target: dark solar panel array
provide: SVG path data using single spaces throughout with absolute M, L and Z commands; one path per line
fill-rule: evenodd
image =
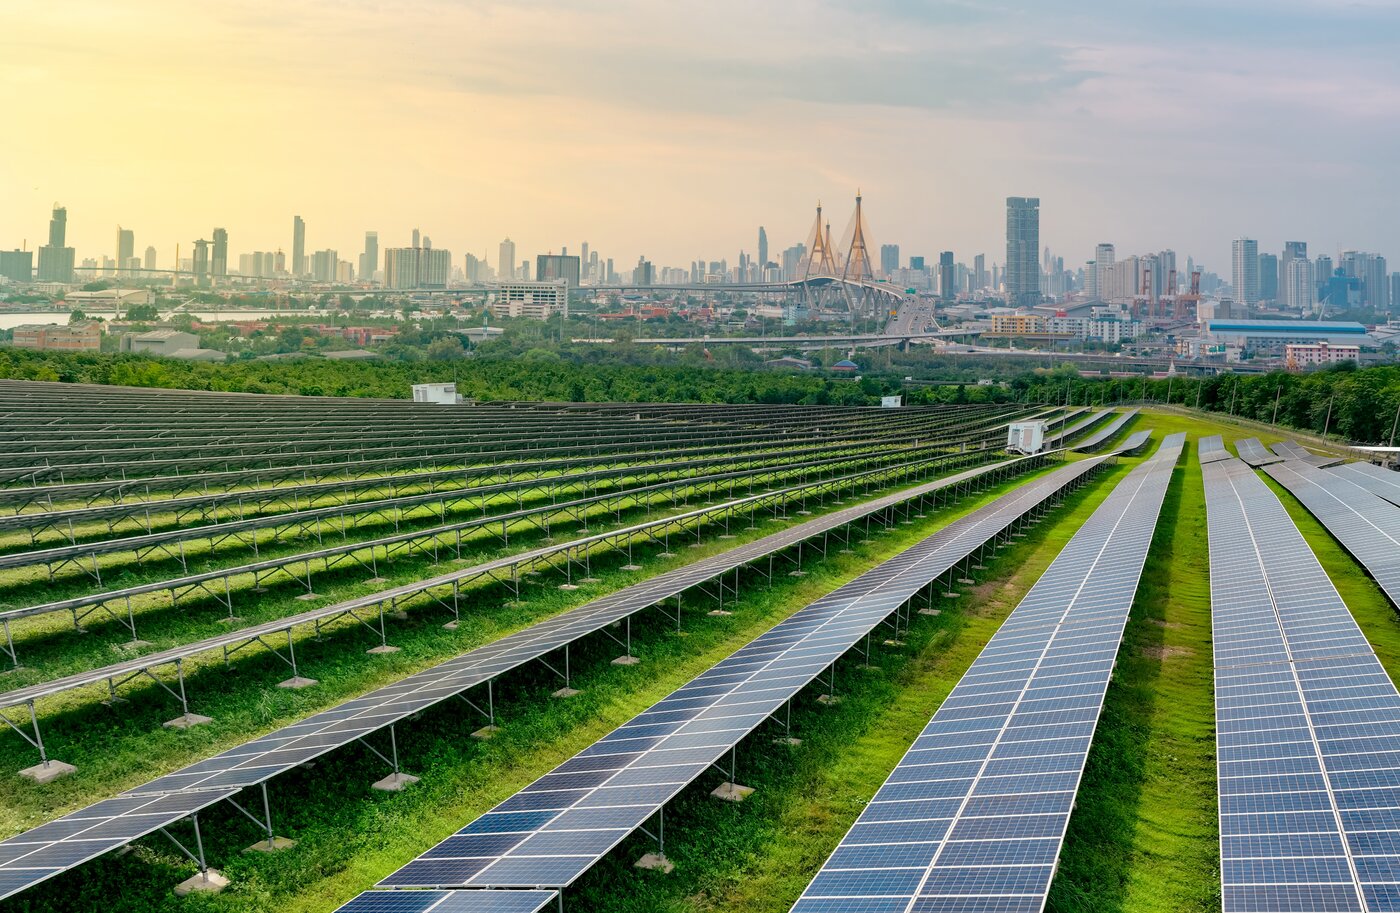
M 0 899 L 17 892 L 235 794 L 239 789 L 263 782 L 299 764 L 343 746 L 443 700 L 466 691 L 739 566 L 891 506 L 989 472 L 997 467 L 987 465 L 843 509 L 623 589 L 330 709 L 152 781 L 117 798 L 74 813 L 0 843 Z M 1017 490 L 1018 496 L 1044 498 L 1090 468 L 1097 460 L 1072 464 Z M 143 810 L 139 803 L 164 794 L 183 796 L 188 805 L 170 806 L 164 816 Z M 100 830 L 82 822 L 100 816 Z
M 1237 460 L 1205 466 L 1214 644 L 1223 913 L 1396 910 L 1400 901 L 1400 695 L 1284 507 L 1257 475 Z
M 1113 414 L 1107 411 L 1090 412 L 1090 414 L 1074 423 L 1054 433 L 1047 434 L 1046 441 L 1046 447 L 1052 447 L 1058 446 L 1101 422 Z M 1080 412 L 1085 410 L 1076 410 Z
M 1133 409 L 1118 414 L 1105 425 L 1083 440 L 1077 443 L 1072 449 L 1082 452 L 1091 451 L 1099 447 L 1109 440 L 1138 414 L 1138 410 Z
M 1092 469 L 1101 457 L 1065 465 L 960 519 L 892 559 L 807 606 L 381 882 L 389 887 L 567 887 L 913 596 L 1052 494 Z
M 335 913 L 538 913 L 557 901 L 557 891 L 537 890 L 510 890 L 506 891 L 371 891 L 363 893 L 338 909 Z
M 1167 487 L 1185 441 L 1183 433 L 1169 436 L 1154 457 L 1132 471 L 1084 524 L 989 642 L 796 903 L 793 913 L 905 913 L 909 911 L 988 913 L 1036 913 L 1043 908 L 1090 745 Z
M 1240 458 L 1251 466 L 1259 467 L 1280 461 L 1283 457 L 1273 454 L 1262 445 L 1256 438 L 1236 440 L 1236 448 Z
M 1264 471 L 1294 495 L 1367 570 L 1396 606 L 1400 606 L 1400 511 L 1395 505 L 1374 496 L 1367 490 L 1344 476 L 1294 460 L 1266 466 Z
M 1198 455 L 1199 461 L 1202 465 L 1231 457 L 1226 449 L 1221 434 L 1200 438 L 1198 446 Z

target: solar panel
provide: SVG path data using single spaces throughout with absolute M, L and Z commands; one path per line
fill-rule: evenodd
M 1231 457 L 1226 449 L 1221 435 L 1214 435 L 1199 439 L 1198 452 L 1199 461 L 1202 465 Z
M 1073 537 L 979 655 L 793 907 L 794 913 L 841 911 L 966 911 L 980 913 L 1037 913 L 1043 908 L 1102 704 L 1168 484 L 1185 441 L 1184 434 L 1172 434 L 1152 458 L 1132 471 Z
M 1023 486 L 951 524 L 921 542 L 802 609 L 381 882 L 387 886 L 503 888 L 521 886 L 566 887 L 634 831 L 703 772 L 922 589 L 1057 491 L 1092 468 L 1102 457 L 1072 463 Z
M 1134 409 L 1118 414 L 1104 426 L 1073 447 L 1074 451 L 1090 451 L 1096 448 L 1114 436 L 1118 431 L 1138 414 L 1138 410 Z
M 1268 451 L 1256 438 L 1236 440 L 1236 448 L 1240 458 L 1251 466 L 1258 467 L 1277 462 L 1283 458 Z
M 1286 441 L 1274 444 L 1272 448 L 1273 452 L 1284 459 L 1300 461 L 1319 467 L 1335 465 L 1344 461 L 1340 457 L 1326 456 L 1314 454 L 1293 441 Z
M 1349 480 L 1389 503 L 1400 506 L 1400 472 L 1365 463 L 1350 463 L 1328 470 L 1334 474 Z
M 1121 454 L 1134 454 L 1145 447 L 1150 440 L 1154 432 L 1153 429 L 1144 429 L 1131 434 L 1121 443 L 1117 449 Z
M 1087 430 L 1110 416 L 1113 413 L 1106 411 L 1100 411 L 1091 413 L 1074 424 L 1064 428 L 1046 438 L 1047 447 L 1060 444 Z M 1071 416 L 1084 411 L 1083 409 L 1066 414 L 1066 420 Z
M 1294 460 L 1267 466 L 1264 471 L 1293 494 L 1366 569 L 1396 606 L 1400 606 L 1400 510 L 1344 476 Z
M 338 909 L 336 913 L 537 913 L 558 900 L 558 892 L 539 890 L 515 890 L 511 891 L 367 891 Z
M 136 837 L 236 794 L 239 789 L 259 783 L 516 668 L 744 564 L 886 508 L 1022 460 L 975 468 L 840 510 L 620 590 L 376 690 L 161 777 L 123 794 L 122 801 L 169 794 L 187 797 L 194 803 L 186 810 L 170 809 Z M 106 844 L 76 842 L 67 834 L 68 822 L 86 819 L 93 809 L 108 807 L 102 802 L 0 843 L 0 900 L 114 848 Z M 1088 460 L 1065 467 L 1018 490 L 1049 496 L 1056 481 L 1065 486 L 1099 461 Z M 41 856 L 53 864 L 32 863 Z
M 1266 911 L 1370 911 L 1394 909 L 1400 890 L 1400 754 L 1395 751 L 1400 730 L 1400 696 L 1329 579 L 1278 499 L 1256 474 L 1235 460 L 1205 466 L 1214 647 L 1223 913 Z

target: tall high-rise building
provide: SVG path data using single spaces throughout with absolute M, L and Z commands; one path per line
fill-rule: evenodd
M 210 285 L 209 272 L 209 241 L 202 239 L 194 241 L 194 253 L 192 265 L 192 270 L 194 274 L 195 284 L 199 287 L 206 287 Z
M 1341 256 L 1341 268 L 1346 276 L 1358 280 L 1360 286 L 1361 304 L 1378 312 L 1388 312 L 1392 304 L 1387 276 L 1387 264 L 1385 258 L 1371 253 L 1355 251 L 1346 251 Z
M 414 248 L 422 247 L 420 230 L 417 228 L 412 229 L 412 239 L 411 246 Z
M 1232 245 L 1232 272 L 1235 300 L 1244 307 L 1256 306 L 1260 299 L 1260 287 L 1258 241 L 1242 238 L 1234 241 Z
M 939 260 L 938 285 L 940 298 L 946 301 L 952 300 L 956 296 L 954 252 L 949 251 L 940 252 Z
M 564 279 L 571 289 L 579 287 L 581 275 L 580 258 L 576 256 L 546 254 L 536 256 L 535 280 L 541 282 Z
M 39 248 L 38 265 L 38 281 L 45 282 L 72 283 L 74 278 L 75 253 L 73 248 L 66 246 L 66 208 L 55 204 L 49 227 L 49 243 Z
M 292 273 L 295 278 L 305 277 L 307 270 L 307 261 L 305 251 L 305 222 L 298 214 L 294 219 L 294 230 L 292 252 Z
M 915 272 L 923 272 L 926 268 L 925 258 L 922 256 L 910 256 L 908 269 Z
M 157 252 L 155 246 L 148 246 L 145 252 L 144 261 L 144 269 L 148 271 L 154 271 L 157 267 Z
M 590 258 L 590 247 L 588 241 L 583 241 L 581 247 L 581 252 L 579 258 L 581 266 L 581 278 L 586 278 L 587 268 Z
M 759 226 L 758 231 L 758 242 L 757 246 L 759 274 L 758 279 L 762 281 L 764 272 L 767 268 L 769 261 L 769 245 L 765 226 Z
M 15 282 L 28 283 L 33 280 L 33 252 L 26 250 L 14 250 L 12 251 L 0 251 L 0 277 L 7 278 Z
M 898 244 L 882 244 L 880 248 L 880 265 L 881 273 L 885 276 L 889 276 L 896 270 L 901 268 L 900 248 Z
M 1116 253 L 1115 246 L 1111 243 L 1100 243 L 1096 245 L 1094 265 L 1094 292 L 1093 297 L 1104 300 L 1108 300 L 1116 294 L 1111 280 L 1112 272 L 1116 262 Z
M 972 282 L 972 291 L 978 291 L 983 290 L 988 286 L 989 280 L 989 276 L 986 269 L 986 258 L 985 254 L 979 254 L 974 257 L 974 262 Z
M 1280 300 L 1279 295 L 1281 273 L 1278 257 L 1272 254 L 1262 253 L 1259 257 L 1260 300 L 1266 302 L 1275 302 Z
M 1391 274 L 1389 284 L 1389 300 L 1391 313 L 1400 308 L 1400 270 Z
M 228 274 L 228 235 L 226 230 L 222 228 L 216 228 L 213 232 L 212 254 L 210 267 L 212 278 L 217 279 L 226 278 Z
M 1293 273 L 1290 265 L 1293 260 L 1308 260 L 1306 242 L 1290 241 L 1285 243 L 1283 253 L 1278 262 L 1279 287 L 1278 302 L 1282 307 L 1290 309 L 1306 309 L 1307 305 L 1305 301 L 1293 301 L 1292 294 L 1294 288 Z M 1261 299 L 1262 295 L 1262 277 L 1261 279 Z
M 1038 257 L 1040 243 L 1039 226 L 1039 198 L 1009 197 L 1007 201 L 1007 224 L 1006 233 L 1007 251 L 1005 278 L 1007 304 L 1018 307 L 1034 306 L 1041 301 L 1040 280 L 1041 274 Z
M 1300 257 L 1294 256 L 1283 261 L 1283 285 L 1280 290 L 1281 298 L 1287 301 L 1290 308 L 1298 310 L 1306 316 L 1316 310 L 1317 302 L 1317 287 L 1314 275 L 1314 265 L 1306 256 Z
M 516 247 L 513 241 L 508 236 L 500 244 L 497 265 L 498 281 L 511 281 L 517 278 Z
M 406 248 L 385 248 L 384 253 L 384 287 L 392 289 L 425 289 L 446 288 L 451 275 L 451 256 L 449 250 L 426 247 L 410 247 Z
M 311 264 L 311 277 L 314 282 L 333 283 L 337 281 L 339 260 L 337 250 L 327 249 L 313 253 Z
M 120 271 L 126 274 L 130 260 L 134 255 L 134 232 L 128 229 L 124 229 L 118 226 L 117 235 L 117 247 L 116 260 Z
M 373 281 L 375 274 L 379 267 L 379 252 L 377 231 L 366 231 L 364 250 L 360 257 L 358 273 L 361 281 L 366 283 Z

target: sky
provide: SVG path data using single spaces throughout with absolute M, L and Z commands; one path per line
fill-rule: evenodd
M 137 253 L 155 244 L 163 266 L 217 226 L 229 230 L 231 253 L 290 248 L 293 214 L 306 218 L 308 251 L 330 248 L 356 258 L 366 230 L 378 230 L 381 247 L 406 245 L 415 226 L 461 261 L 468 250 L 495 263 L 499 241 L 510 235 L 522 257 L 588 243 L 622 270 L 644 255 L 661 266 L 753 254 L 758 225 L 766 226 L 772 254 L 804 239 L 820 199 L 839 235 L 861 190 L 872 243 L 899 243 L 904 255 L 1004 258 L 1005 197 L 1038 196 L 1042 201 L 1042 242 L 1072 265 L 1092 258 L 1096 242 L 1115 242 L 1120 255 L 1170 248 L 1228 274 L 1231 238 L 1257 237 L 1262 251 L 1305 239 L 1314 254 L 1361 248 L 1400 258 L 1400 0 L 863 0 L 704 0 L 219 0 L 5 0 L 0 38 L 0 92 L 7 118 L 0 139 L 0 248 L 43 244 L 53 202 L 69 207 L 69 241 L 80 257 L 114 255 L 117 225 L 134 230 Z

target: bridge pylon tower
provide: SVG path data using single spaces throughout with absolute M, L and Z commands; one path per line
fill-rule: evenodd
M 863 216 L 862 193 L 858 190 L 855 200 L 855 207 L 847 250 L 841 275 L 844 295 L 853 315 L 866 309 L 868 296 L 864 293 L 863 286 L 874 282 L 875 276 L 867 238 L 867 227 Z

